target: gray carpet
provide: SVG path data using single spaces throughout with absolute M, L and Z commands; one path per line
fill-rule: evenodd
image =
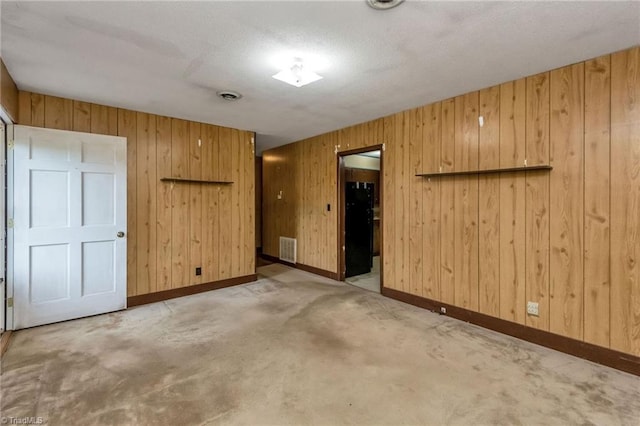
M 436 425 L 523 424 L 565 425 L 569 424 L 638 425 L 640 417 L 640 378 L 623 373 L 382 297 L 377 294 L 273 263 L 259 269 L 259 282 L 134 308 L 127 311 L 18 331 L 1 363 L 1 408 L 3 417 L 41 416 L 47 425 L 120 425 L 133 424 L 188 425 L 215 424 L 333 425 L 418 424 Z

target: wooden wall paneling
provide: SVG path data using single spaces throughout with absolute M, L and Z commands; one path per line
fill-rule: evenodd
M 127 248 L 127 253 L 131 253 L 127 257 L 127 282 L 128 296 L 132 296 L 137 294 L 137 193 L 137 119 L 136 112 L 128 110 L 121 109 L 117 111 L 117 119 L 118 136 L 127 137 Z
M 176 184 L 167 182 L 159 182 L 159 178 L 171 176 L 172 127 L 172 118 L 157 116 L 156 121 L 156 183 L 157 187 L 156 230 L 156 239 L 157 243 L 156 254 L 156 283 L 157 292 L 172 289 L 172 193 Z
M 574 65 L 551 71 L 550 86 L 551 119 L 550 124 L 551 146 L 551 155 L 550 159 L 554 169 L 550 176 L 550 240 L 551 250 L 550 273 L 550 332 L 581 340 L 583 336 L 583 260 L 584 166 L 583 159 L 584 143 L 584 63 Z
M 246 190 L 242 192 L 245 197 L 245 203 L 246 214 L 242 216 L 246 219 L 243 223 L 245 230 L 244 263 L 243 275 L 248 275 L 256 273 L 256 230 L 255 226 L 256 216 L 255 193 L 256 189 L 255 184 L 255 133 L 244 131 L 245 148 L 243 160 L 245 184 Z
M 99 105 L 95 104 L 91 104 L 91 133 L 111 135 L 118 135 L 118 117 L 119 113 L 117 108 Z
M 500 318 L 524 324 L 526 320 L 525 254 L 525 176 L 517 173 L 501 173 L 500 178 Z M 524 158 L 526 146 L 526 124 L 525 120 L 526 110 L 526 85 L 525 78 L 500 85 L 500 167 L 515 167 L 524 165 Z
M 233 235 L 232 232 L 232 204 L 231 193 L 232 187 L 237 188 L 237 183 L 230 185 L 218 186 L 219 196 L 219 247 L 221 248 L 219 259 L 219 279 L 226 279 L 232 277 L 232 252 L 231 248 Z M 232 148 L 231 129 L 220 127 L 218 132 L 219 136 L 219 149 L 218 166 L 221 180 L 233 180 L 234 176 L 232 169 Z M 277 244 L 275 254 L 277 255 Z
M 12 77 L 9 73 L 3 61 L 0 59 L 0 100 L 5 111 L 9 116 L 13 122 L 17 122 L 19 119 L 19 96 L 17 87 Z
M 455 305 L 476 311 L 478 307 L 478 175 L 473 175 L 455 177 L 454 186 L 455 207 L 454 214 L 454 240 L 456 254 L 454 263 L 455 287 Z M 456 98 L 454 102 L 455 112 L 455 167 L 459 170 L 478 170 L 478 124 L 479 92 L 473 92 Z
M 396 263 L 396 281 L 399 289 L 405 292 L 410 292 L 409 277 L 409 255 L 408 251 L 409 243 L 409 235 L 410 229 L 407 217 L 409 210 L 409 182 L 408 178 L 411 173 L 409 169 L 409 148 L 408 137 L 410 122 L 410 118 L 409 113 L 405 111 L 397 114 L 394 140 L 396 152 L 395 159 L 395 163 L 396 180 L 393 186 L 395 193 L 396 223 L 396 242 L 395 249 L 397 254 Z
M 23 91 L 19 91 L 18 98 L 18 123 L 22 125 L 31 126 L 32 111 L 31 96 L 32 96 L 31 92 Z
M 319 230 L 320 224 L 320 219 L 322 212 L 321 206 L 320 179 L 317 170 L 320 170 L 321 156 L 319 140 L 316 136 L 310 140 L 310 151 L 313 157 L 309 163 L 314 172 L 310 174 L 309 188 L 304 188 L 303 191 L 311 190 L 313 193 L 309 199 L 308 212 L 309 226 L 311 233 L 310 246 L 308 247 L 309 259 L 309 266 L 319 267 L 321 263 L 320 256 L 320 234 Z
M 136 221 L 137 251 L 135 255 L 137 264 L 136 285 L 136 295 L 158 292 L 156 275 L 157 247 L 157 186 L 159 182 L 157 177 L 156 150 L 156 116 L 144 113 L 136 113 L 136 159 L 137 163 L 136 170 L 137 199 L 136 204 Z
M 311 260 L 311 250 L 313 235 L 313 231 L 311 225 L 312 207 L 311 207 L 313 195 L 312 180 L 314 174 L 313 165 L 315 161 L 312 144 L 310 140 L 306 140 L 300 143 L 301 159 L 304 165 L 302 169 L 302 206 L 302 215 L 300 222 L 300 231 L 297 235 L 298 242 L 297 249 L 297 259 L 298 263 L 309 264 Z
M 190 277 L 189 284 L 199 284 L 203 282 L 203 275 L 196 275 L 196 268 L 203 268 L 202 242 L 203 224 L 203 209 L 202 211 L 203 197 L 202 184 L 192 183 L 184 185 L 189 192 L 188 221 L 189 243 L 188 249 L 189 263 L 189 268 L 188 272 Z M 201 124 L 194 122 L 189 122 L 188 153 L 188 163 L 189 177 L 195 179 L 202 179 L 202 147 Z
M 409 166 L 407 175 L 409 196 L 409 224 L 407 238 L 409 242 L 408 248 L 409 278 L 408 276 L 409 292 L 416 295 L 422 295 L 423 273 L 423 230 L 424 226 L 423 211 L 423 178 L 415 175 L 422 171 L 423 147 L 423 108 L 416 108 L 408 111 L 408 121 L 405 134 L 408 145 L 404 147 L 408 155 Z
M 479 249 L 478 274 L 479 290 L 478 311 L 499 318 L 500 304 L 499 293 L 500 267 L 500 175 L 479 175 L 479 204 L 478 221 Z M 499 169 L 500 157 L 500 86 L 495 86 L 480 91 L 479 98 L 480 107 L 479 114 L 483 119 L 483 124 L 479 129 L 479 169 Z
M 584 147 L 584 173 L 585 179 L 584 198 L 584 341 L 606 347 L 610 347 L 610 233 L 610 138 L 611 116 L 611 91 L 610 56 L 608 55 L 585 62 Z
M 255 227 L 256 239 L 255 243 L 257 248 L 262 248 L 262 215 L 261 211 L 262 201 L 262 156 L 256 156 L 255 165 Z M 326 175 L 323 171 L 322 176 Z
M 202 205 L 203 214 L 202 252 L 203 278 L 203 282 L 210 282 L 219 280 L 219 267 L 218 263 L 219 249 L 219 212 L 218 207 L 219 185 L 202 185 L 203 198 Z M 220 176 L 218 162 L 219 140 L 218 142 L 218 127 L 216 126 L 203 124 L 201 128 L 202 148 L 202 178 L 210 180 L 219 180 Z
M 45 127 L 45 96 L 37 93 L 31 93 L 31 126 L 38 127 Z
M 455 303 L 455 273 L 454 269 L 455 259 L 455 219 L 454 215 L 455 209 L 455 179 L 451 177 L 440 178 L 441 221 L 440 234 L 441 238 L 440 277 L 441 301 L 451 304 Z M 442 101 L 442 111 L 441 162 L 442 171 L 454 171 L 455 149 L 455 103 L 454 99 Z
M 326 188 L 328 197 L 327 202 L 331 204 L 331 210 L 328 214 L 327 222 L 328 226 L 326 233 L 327 239 L 327 244 L 325 248 L 327 255 L 327 270 L 338 273 L 338 263 L 337 259 L 338 253 L 338 248 L 335 242 L 338 241 L 338 214 L 337 171 L 337 156 L 334 152 L 334 147 L 338 142 L 338 132 L 331 132 L 327 139 L 328 146 L 324 154 L 326 161 L 327 179 Z
M 44 127 L 53 129 L 66 130 L 72 130 L 73 126 L 73 100 L 50 96 L 45 96 L 44 100 L 45 106 L 45 120 Z
M 396 227 L 397 217 L 401 218 L 403 215 L 397 216 L 397 210 L 395 204 L 396 160 L 396 156 L 398 152 L 395 145 L 395 138 L 396 116 L 392 115 L 384 118 L 383 130 L 386 147 L 383 158 L 383 184 L 385 189 L 382 194 L 383 202 L 385 206 L 382 229 L 383 237 L 383 248 L 382 269 L 384 286 L 389 288 L 400 289 L 397 284 L 396 279 L 396 264 L 397 254 L 395 250 L 395 240 L 397 233 Z
M 91 132 L 91 104 L 89 103 L 77 101 L 73 101 L 73 130 L 75 131 L 89 133 Z
M 525 123 L 526 117 L 526 79 L 520 79 L 518 80 L 506 83 L 500 85 L 500 142 L 499 146 L 500 160 L 500 167 L 519 167 L 524 165 L 526 145 L 525 137 L 526 127 Z
M 231 239 L 230 243 L 231 253 L 231 275 L 236 276 L 240 275 L 243 260 L 241 247 L 242 245 L 242 221 L 240 216 L 246 213 L 243 209 L 242 199 L 239 192 L 244 185 L 244 181 L 240 172 L 240 152 L 241 148 L 240 131 L 233 129 L 231 131 L 231 161 L 226 167 L 232 166 L 232 179 L 234 182 L 235 190 L 231 191 L 231 209 L 238 214 L 231 214 Z
M 423 224 L 422 241 L 423 263 L 422 296 L 435 300 L 440 300 L 440 179 L 428 179 L 420 178 L 422 186 L 423 210 Z M 422 155 L 421 172 L 438 170 L 440 165 L 440 150 L 441 146 L 440 142 L 442 133 L 441 124 L 441 103 L 439 102 L 423 107 Z
M 329 227 L 328 221 L 329 213 L 325 207 L 328 202 L 327 185 L 328 175 L 326 174 L 327 166 L 327 153 L 330 149 L 327 135 L 322 135 L 317 138 L 317 142 L 319 146 L 319 163 L 317 171 L 318 184 L 319 210 L 319 224 L 318 247 L 317 247 L 319 256 L 318 263 L 320 269 L 326 270 L 330 270 L 329 261 L 326 248 L 330 245 L 335 245 L 327 240 L 327 231 Z
M 548 331 L 549 327 L 549 227 L 549 172 L 532 171 L 525 174 L 526 185 L 525 204 L 526 208 L 525 217 L 526 244 L 525 249 L 526 257 L 525 268 L 526 300 L 538 303 L 539 316 L 526 315 L 526 325 Z M 550 113 L 549 84 L 550 77 L 548 72 L 526 78 L 526 157 L 529 165 L 549 164 L 549 139 L 550 135 L 549 120 Z
M 189 254 L 190 237 L 189 226 L 189 184 L 180 183 L 173 185 L 171 204 L 172 212 L 172 219 L 171 228 L 172 236 L 171 240 L 172 250 L 172 288 L 178 288 L 188 285 L 192 276 L 190 269 Z M 171 146 L 171 176 L 189 178 L 189 122 L 178 119 L 172 119 Z
M 611 348 L 636 355 L 640 355 L 640 220 L 638 216 L 640 209 L 640 106 L 638 102 L 640 98 L 640 46 L 611 55 L 611 165 L 611 192 L 614 196 L 611 200 Z

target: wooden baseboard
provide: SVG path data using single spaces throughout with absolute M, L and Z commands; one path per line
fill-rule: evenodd
M 200 284 L 168 290 L 148 294 L 133 296 L 127 298 L 127 306 L 130 307 L 157 302 L 170 299 L 199 293 L 224 288 L 258 280 L 256 274 L 249 275 Z
M 12 331 L 10 330 L 5 330 L 0 337 L 0 359 L 4 354 L 9 346 L 12 333 Z
M 332 272 L 311 266 L 299 263 L 292 263 L 284 261 L 276 257 L 264 254 L 261 254 L 261 257 L 266 260 L 271 262 L 283 264 L 291 267 L 322 276 L 335 280 L 340 281 L 337 273 Z
M 544 331 L 447 304 L 385 287 L 381 290 L 384 296 L 439 313 L 443 307 L 447 310 L 445 315 L 464 321 L 543 346 L 578 357 L 636 375 L 640 377 L 640 357 L 620 352 Z

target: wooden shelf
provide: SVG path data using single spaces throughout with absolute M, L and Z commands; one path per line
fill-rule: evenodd
M 491 169 L 483 170 L 461 171 L 454 171 L 440 172 L 430 173 L 416 174 L 416 176 L 427 177 L 429 178 L 434 177 L 449 176 L 464 175 L 485 174 L 489 174 L 511 172 L 527 171 L 544 170 L 552 170 L 553 167 L 549 165 L 536 165 L 532 166 L 525 166 L 509 168 Z
M 229 181 L 221 181 L 209 180 L 193 179 L 174 177 L 164 177 L 159 180 L 166 182 L 189 183 L 215 184 L 224 185 L 229 185 L 235 182 Z

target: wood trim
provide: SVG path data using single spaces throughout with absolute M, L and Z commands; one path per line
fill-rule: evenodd
M 5 330 L 0 337 L 0 358 L 2 357 L 9 347 L 12 334 L 12 330 Z
M 308 272 L 331 279 L 338 281 L 338 274 L 330 271 L 325 270 L 311 266 L 299 263 L 296 264 L 284 261 L 276 257 L 270 255 L 264 254 L 259 255 L 265 260 L 275 263 L 278 263 Z
M 440 313 L 443 307 L 446 311 L 446 315 L 470 323 L 536 344 L 632 374 L 640 376 L 640 357 L 635 356 L 555 334 L 542 330 L 536 329 L 462 308 L 388 288 L 382 288 L 382 295 L 400 301 L 435 312 Z
M 336 280 L 341 281 L 345 281 L 345 253 L 342 249 L 345 244 L 345 225 L 344 221 L 345 217 L 345 195 L 344 184 L 346 181 L 346 175 L 343 157 L 358 154 L 379 150 L 380 152 L 380 168 L 379 172 L 380 176 L 379 185 L 380 211 L 379 215 L 380 219 L 380 287 L 384 289 L 383 270 L 384 242 L 384 183 L 384 148 L 383 144 L 378 144 L 350 150 L 341 151 L 337 153 L 337 171 L 338 177 L 337 181 L 338 207 L 338 271 Z
M 233 286 L 258 280 L 256 274 L 249 275 L 226 279 L 212 282 L 189 286 L 136 296 L 127 297 L 127 307 L 137 306 L 185 296 L 209 291 Z

